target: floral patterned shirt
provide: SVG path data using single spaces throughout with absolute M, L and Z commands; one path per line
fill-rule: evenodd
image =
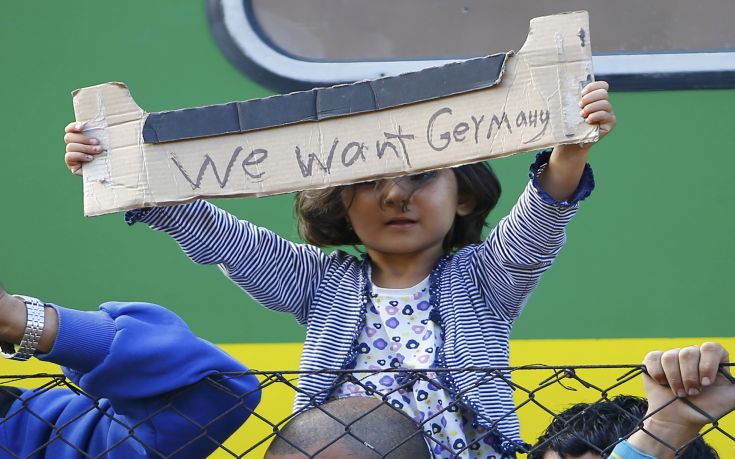
M 390 289 L 371 286 L 370 304 L 366 312 L 365 326 L 358 338 L 358 356 L 354 363 L 355 370 L 374 370 L 374 373 L 356 374 L 357 380 L 344 382 L 334 391 L 333 398 L 353 396 L 375 396 L 384 398 L 387 402 L 409 415 L 423 428 L 433 453 L 438 458 L 479 458 L 488 459 L 500 457 L 490 445 L 490 440 L 469 443 L 486 432 L 481 428 L 474 428 L 455 401 L 447 385 L 442 383 L 434 371 L 421 372 L 419 378 L 410 378 L 403 372 L 380 372 L 386 369 L 430 369 L 434 367 L 436 351 L 443 344 L 440 327 L 431 318 L 431 307 L 429 299 L 429 277 L 415 286 L 404 289 Z

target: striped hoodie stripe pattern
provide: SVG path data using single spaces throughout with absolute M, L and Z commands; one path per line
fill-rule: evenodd
M 307 330 L 299 370 L 310 372 L 299 379 L 295 411 L 325 402 L 335 383 L 335 375 L 317 373 L 324 369 L 342 369 L 352 358 L 354 345 L 361 326 L 367 261 L 338 250 L 329 254 L 313 246 L 287 241 L 271 231 L 241 220 L 203 200 L 188 204 L 127 213 L 130 224 L 140 221 L 172 236 L 191 259 L 198 263 L 219 265 L 226 275 L 262 305 L 273 310 L 291 313 Z M 509 332 L 544 271 L 549 268 L 565 241 L 564 229 L 578 208 L 577 200 L 557 204 L 539 189 L 535 178 L 527 186 L 509 215 L 500 221 L 483 243 L 463 248 L 448 258 L 435 287 L 439 295 L 438 310 L 444 333 L 443 352 L 447 368 L 509 366 Z M 478 424 L 497 428 L 506 440 L 520 441 L 520 431 L 507 372 L 500 377 L 489 377 L 487 372 L 452 372 L 449 379 L 455 392 L 461 394 L 464 403 L 476 411 Z M 586 198 L 593 184 L 589 166 L 581 183 L 591 183 L 590 189 L 579 191 Z

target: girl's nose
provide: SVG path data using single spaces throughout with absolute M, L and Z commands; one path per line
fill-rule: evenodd
M 400 208 L 401 211 L 405 211 L 413 191 L 405 179 L 406 178 L 398 178 L 384 181 L 381 194 L 382 204 L 386 206 L 394 206 Z

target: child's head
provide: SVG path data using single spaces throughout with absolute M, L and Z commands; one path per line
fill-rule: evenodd
M 318 246 L 328 246 L 370 244 L 364 234 L 361 240 L 350 221 L 350 212 L 355 217 L 357 211 L 360 218 L 380 219 L 385 210 L 395 218 L 412 218 L 412 206 L 419 207 L 428 198 L 439 203 L 444 199 L 450 212 L 447 228 L 440 229 L 442 233 L 444 250 L 449 251 L 479 242 L 486 218 L 498 201 L 501 191 L 500 183 L 488 163 L 483 162 L 459 167 L 393 179 L 298 192 L 296 197 L 295 210 L 299 224 L 299 233 L 305 241 Z M 380 209 L 365 207 L 357 209 L 363 201 L 362 196 L 367 196 L 375 202 Z M 396 227 L 400 227 L 401 222 L 397 220 Z M 429 209 L 438 213 L 441 209 Z M 437 220 L 440 215 L 433 215 Z M 451 207 L 456 207 L 456 213 Z
M 431 454 L 420 427 L 408 416 L 396 408 L 379 399 L 370 397 L 348 397 L 331 401 L 318 407 L 312 408 L 295 416 L 275 436 L 265 455 L 265 459 L 299 459 L 309 457 L 328 458 L 347 458 L 370 459 L 378 457 L 393 458 L 429 459 Z
M 646 399 L 628 395 L 619 395 L 609 400 L 605 400 L 592 403 L 578 403 L 558 414 L 539 438 L 528 456 L 529 459 L 556 459 L 569 457 L 580 458 L 601 459 L 603 451 L 609 453 L 610 449 L 623 438 L 638 430 L 647 412 L 648 404 Z M 715 459 L 720 456 L 700 437 L 696 437 L 681 454 L 681 459 Z

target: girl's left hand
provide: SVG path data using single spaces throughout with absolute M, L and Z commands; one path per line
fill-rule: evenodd
M 579 105 L 581 109 L 580 113 L 587 124 L 599 126 L 599 138 L 600 140 L 611 131 L 615 128 L 617 119 L 612 106 L 609 100 L 609 84 L 605 81 L 596 81 L 585 86 L 581 92 L 581 98 Z M 586 144 L 586 148 L 593 144 Z
M 582 143 L 580 144 L 562 144 L 555 147 L 549 160 L 548 166 L 539 177 L 540 185 L 550 196 L 559 201 L 567 200 L 573 195 L 579 184 L 589 153 L 589 148 L 595 143 Z M 615 128 L 616 119 L 608 94 L 609 84 L 604 81 L 597 81 L 589 84 L 582 89 L 579 105 L 581 109 L 580 114 L 587 124 L 599 126 L 598 141 Z

